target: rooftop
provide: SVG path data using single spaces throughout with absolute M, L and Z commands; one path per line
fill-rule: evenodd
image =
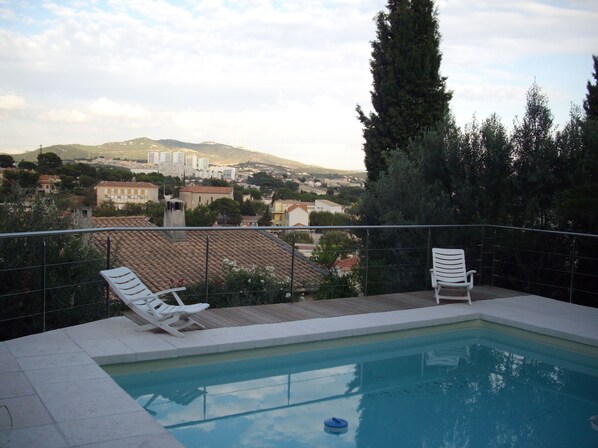
M 113 181 L 100 181 L 95 187 L 108 187 L 115 188 L 113 187 L 120 188 L 124 187 L 131 188 L 153 188 L 157 189 L 161 187 L 148 182 L 135 182 Z
M 332 201 L 325 199 L 316 199 L 316 202 L 327 205 L 327 206 L 332 207 L 340 207 L 341 205 Z
M 294 204 L 290 206 L 287 210 L 288 214 L 296 209 L 301 209 L 305 211 L 306 213 L 308 210 L 308 208 L 306 204 L 304 203 L 297 203 L 299 204 Z
M 201 193 L 208 194 L 230 194 L 232 191 L 232 187 L 205 186 L 188 186 L 181 188 L 180 192 L 187 192 L 196 193 L 203 194 Z
M 155 290 L 167 289 L 175 285 L 185 285 L 201 283 L 205 275 L 207 238 L 209 237 L 209 246 L 208 269 L 210 275 L 216 276 L 223 271 L 224 259 L 232 260 L 240 267 L 251 269 L 254 265 L 261 268 L 274 267 L 273 274 L 280 279 L 288 278 L 293 267 L 298 287 L 320 282 L 322 270 L 300 254 L 295 254 L 295 263 L 292 267 L 292 250 L 290 246 L 278 238 L 266 232 L 257 230 L 246 230 L 250 233 L 232 232 L 196 231 L 187 232 L 187 241 L 172 241 L 160 232 L 111 232 L 110 238 L 120 264 L 128 266 L 151 288 Z M 93 217 L 94 227 L 154 227 L 147 217 Z M 100 233 L 94 233 L 95 240 L 99 246 L 105 245 L 106 236 Z
M 514 295 L 514 291 L 482 289 L 477 292 L 500 298 L 477 300 L 470 306 L 462 303 L 331 317 L 318 317 L 288 322 L 269 323 L 188 331 L 185 338 L 177 338 L 161 332 L 137 333 L 132 322 L 123 316 L 0 342 L 0 403 L 10 410 L 12 422 L 0 414 L 0 445 L 7 448 L 16 447 L 22 448 L 42 446 L 50 448 L 69 447 L 182 447 L 171 435 L 116 384 L 99 365 L 206 354 L 380 333 L 462 322 L 488 321 L 584 344 L 596 352 L 598 348 L 598 310 L 532 295 Z M 431 300 L 431 291 L 412 293 L 412 299 Z M 285 304 L 298 309 L 306 304 Z M 334 303 L 322 304 L 331 308 Z

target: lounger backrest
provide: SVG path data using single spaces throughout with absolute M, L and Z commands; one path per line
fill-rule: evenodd
M 162 303 L 131 270 L 125 267 L 121 267 L 113 269 L 101 271 L 100 274 L 104 277 L 118 297 L 127 305 L 133 304 L 140 306 L 140 302 L 152 296 L 150 304 L 153 308 Z
M 433 268 L 436 281 L 448 283 L 458 283 L 467 282 L 464 252 L 462 249 L 452 249 L 432 248 L 433 258 Z

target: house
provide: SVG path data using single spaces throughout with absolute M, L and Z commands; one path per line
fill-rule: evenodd
M 315 204 L 314 211 L 319 212 L 339 213 L 343 213 L 344 209 L 343 206 L 332 201 L 324 199 L 316 199 Z
M 349 274 L 353 269 L 359 265 L 359 257 L 355 255 L 351 255 L 347 258 L 342 259 L 335 261 L 334 267 L 338 275 L 342 277 Z
M 314 203 L 310 202 L 302 202 L 295 200 L 278 200 L 273 202 L 271 211 L 272 213 L 272 225 L 277 226 L 283 226 L 294 225 L 288 223 L 287 216 L 287 212 L 290 207 L 295 205 L 299 205 L 303 204 L 306 207 L 308 214 L 314 211 Z M 310 219 L 308 219 L 305 225 L 308 225 Z
M 37 192 L 49 194 L 55 194 L 59 192 L 60 177 L 55 175 L 40 175 L 38 181 L 38 185 Z
M 183 238 L 173 238 L 166 232 L 153 231 L 145 232 L 110 231 L 111 247 L 115 248 L 119 265 L 130 267 L 152 290 L 163 290 L 178 285 L 202 284 L 206 274 L 212 279 L 221 279 L 224 271 L 223 267 L 227 263 L 234 262 L 239 268 L 252 269 L 256 267 L 266 270 L 279 280 L 283 281 L 294 275 L 295 287 L 315 291 L 325 272 L 298 252 L 294 254 L 290 246 L 268 232 L 259 230 L 195 231 L 186 230 Z M 117 227 L 156 227 L 144 216 L 126 217 L 93 217 L 94 228 Z M 94 243 L 99 247 L 105 247 L 108 234 L 93 232 Z
M 122 209 L 124 205 L 129 203 L 136 204 L 143 204 L 151 201 L 158 202 L 159 198 L 159 187 L 153 184 L 146 182 L 128 182 L 102 181 L 95 186 L 98 207 L 105 202 L 111 202 L 115 205 L 117 209 Z
M 259 225 L 258 222 L 260 218 L 259 216 L 256 216 L 242 215 L 241 227 L 256 227 Z
M 307 204 L 303 203 L 291 205 L 287 210 L 285 216 L 286 226 L 309 226 L 309 214 Z
M 187 209 L 190 210 L 195 208 L 200 205 L 208 205 L 214 201 L 221 198 L 226 198 L 233 199 L 233 187 L 201 186 L 186 186 L 181 189 L 179 193 L 179 198 L 184 201 Z

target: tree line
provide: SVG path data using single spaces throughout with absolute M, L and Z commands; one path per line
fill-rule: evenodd
M 367 190 L 359 212 L 363 224 L 499 224 L 598 233 L 598 56 L 593 56 L 594 67 L 593 80 L 587 83 L 587 94 L 582 108 L 573 106 L 568 121 L 560 130 L 556 125 L 545 94 L 535 82 L 527 92 L 525 112 L 522 118 L 514 120 L 512 130 L 508 130 L 497 113 L 480 121 L 476 117 L 462 128 L 458 127 L 450 111 L 451 92 L 446 90 L 446 79 L 439 74 L 441 58 L 437 13 L 432 0 L 388 1 L 387 10 L 377 16 L 378 34 L 372 45 L 371 69 L 373 76 L 372 104 L 374 111 L 367 116 L 358 105 L 358 116 L 363 125 L 365 161 L 368 172 Z
M 559 128 L 555 124 L 548 97 L 535 82 L 528 89 L 523 117 L 514 119 L 512 129 L 508 130 L 497 113 L 481 120 L 475 117 L 463 127 L 458 127 L 450 111 L 451 92 L 446 89 L 446 78 L 440 75 L 441 54 L 437 12 L 433 0 L 389 0 L 384 11 L 377 15 L 377 37 L 372 43 L 371 71 L 373 78 L 371 97 L 373 111 L 367 114 L 357 105 L 357 113 L 363 127 L 365 161 L 368 177 L 364 196 L 357 210 L 358 223 L 369 225 L 400 224 L 486 224 L 598 234 L 598 56 L 592 56 L 593 68 L 582 107 L 572 106 L 568 123 Z M 399 232 L 384 230 L 368 235 L 368 251 L 362 238 L 362 266 L 367 264 L 368 273 L 360 278 L 370 294 L 421 289 L 427 285 L 427 245 L 434 244 L 465 248 L 471 262 L 479 261 L 483 235 L 449 230 L 429 232 L 414 230 Z M 492 273 L 505 287 L 542 294 L 548 297 L 566 298 L 566 288 L 548 287 L 563 273 L 567 285 L 573 284 L 569 272 L 589 263 L 593 248 L 588 239 L 575 247 L 570 238 L 554 236 L 550 239 L 503 232 L 501 244 L 505 247 L 525 247 L 500 254 L 504 271 Z M 578 289 L 594 290 L 583 285 L 587 276 L 576 278 Z M 595 296 L 580 298 L 585 304 L 595 303 Z M 596 272 L 593 264 L 584 268 L 587 272 Z M 518 275 L 529 280 L 524 282 L 512 280 Z

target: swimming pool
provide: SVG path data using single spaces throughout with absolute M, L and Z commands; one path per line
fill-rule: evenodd
M 487 324 L 462 324 L 449 327 L 308 344 L 168 361 L 106 367 L 117 383 L 187 447 L 221 447 L 226 446 L 271 447 L 429 447 L 529 447 L 598 446 L 598 433 L 591 429 L 588 419 L 598 413 L 598 356 L 596 349 Z M 343 435 L 325 432 L 324 420 L 333 416 L 348 420 L 348 429 Z

